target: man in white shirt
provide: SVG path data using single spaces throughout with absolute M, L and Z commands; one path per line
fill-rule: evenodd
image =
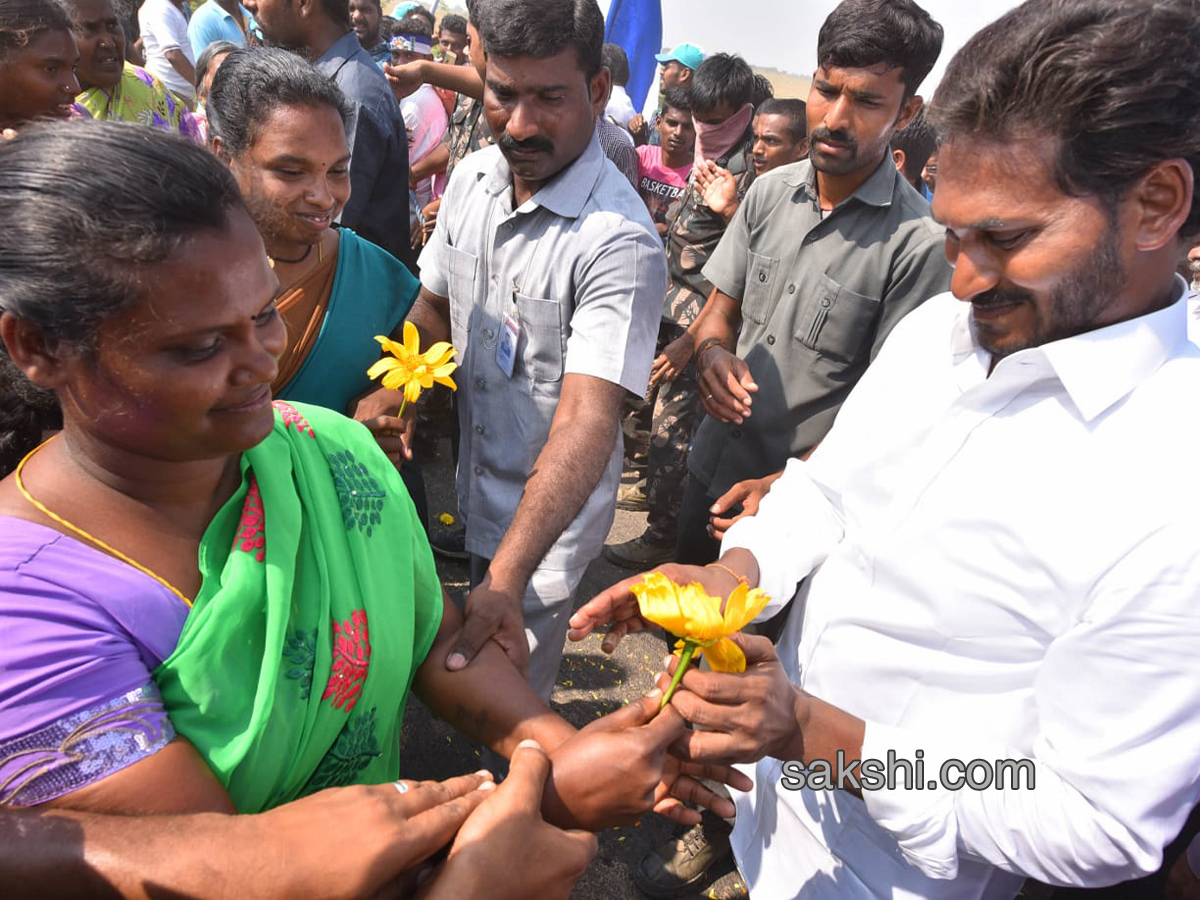
M 898 324 L 810 461 L 793 460 L 758 510 L 728 531 L 719 564 L 663 567 L 677 581 L 701 581 L 712 595 L 729 595 L 739 575 L 770 593 L 776 607 L 799 590 L 776 653 L 764 638 L 739 638 L 748 659 L 744 675 L 689 671 L 671 703 L 698 727 L 684 742 L 692 758 L 753 763 L 754 791 L 740 795 L 732 842 L 740 869 L 755 898 L 1009 898 L 1028 876 L 1050 884 L 1101 886 L 1153 872 L 1200 795 L 1200 479 L 1193 477 L 1200 450 L 1200 351 L 1186 340 L 1186 286 L 1174 271 L 1184 240 L 1200 231 L 1196 170 L 1200 162 L 1200 23 L 1192 0 L 1031 0 L 976 35 L 952 61 L 933 102 L 932 118 L 943 135 L 933 213 L 946 227 L 953 293 L 931 299 Z M 596 598 L 573 619 L 575 638 L 607 619 L 618 621 L 616 637 L 641 625 L 625 582 Z
M 195 58 L 188 34 L 188 21 L 183 11 L 182 0 L 147 0 L 138 11 L 138 20 L 146 61 L 145 68 L 158 79 L 190 109 L 194 107 L 195 95 Z
M 604 43 L 602 50 L 603 65 L 609 69 L 612 79 L 612 86 L 610 96 L 605 108 L 605 116 L 626 130 L 636 111 L 626 89 L 630 75 L 628 59 L 624 50 L 618 44 Z

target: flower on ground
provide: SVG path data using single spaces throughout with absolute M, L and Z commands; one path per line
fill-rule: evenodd
M 447 512 L 443 512 L 438 516 L 440 523 L 446 526 L 451 526 L 455 524 L 455 519 L 453 515 Z
M 450 376 L 457 369 L 457 364 L 450 359 L 458 352 L 447 342 L 436 342 L 424 353 L 419 352 L 419 336 L 416 326 L 409 322 L 404 322 L 403 343 L 398 343 L 380 335 L 375 338 L 391 356 L 382 358 L 370 367 L 366 375 L 372 379 L 382 377 L 382 385 L 389 390 L 404 390 L 404 405 L 416 402 L 422 390 L 432 387 L 434 383 L 440 383 L 456 391 L 456 384 Z
M 700 653 L 707 658 L 712 669 L 719 672 L 740 673 L 745 671 L 746 660 L 743 652 L 728 636 L 741 630 L 759 614 L 769 600 L 768 594 L 758 588 L 750 589 L 745 581 L 741 581 L 727 599 L 709 596 L 701 584 L 678 585 L 660 572 L 649 572 L 630 589 L 638 601 L 641 618 L 661 626 L 681 640 L 675 647 L 680 651 L 680 664 L 671 685 L 661 702 L 665 705 L 694 654 Z

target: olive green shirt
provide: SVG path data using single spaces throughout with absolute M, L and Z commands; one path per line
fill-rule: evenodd
M 931 218 L 929 203 L 906 182 L 888 156 L 855 193 L 822 217 L 813 167 L 808 160 L 778 168 L 755 180 L 702 274 L 722 292 L 741 301 L 743 320 L 736 353 L 748 365 L 759 390 L 753 395 L 752 414 L 741 426 L 706 418 L 698 429 L 688 469 L 717 496 L 739 481 L 780 471 L 789 457 L 802 455 L 824 439 L 842 403 L 898 321 L 926 299 L 949 290 L 951 271 L 944 254 L 944 229 Z

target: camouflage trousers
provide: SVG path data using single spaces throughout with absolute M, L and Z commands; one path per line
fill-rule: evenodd
M 645 398 L 626 393 L 621 415 L 624 459 L 622 471 L 634 473 L 639 481 L 645 479 L 650 438 L 650 431 L 653 409 L 652 404 Z
M 653 407 L 647 468 L 646 491 L 649 510 L 648 519 L 648 537 L 657 541 L 674 543 L 687 473 L 687 462 L 690 445 L 703 412 L 699 399 L 698 375 L 692 359 L 675 380 L 660 383 L 651 389 L 648 401 Z M 660 354 L 667 345 L 684 334 L 685 327 L 664 321 L 660 326 L 656 353 Z

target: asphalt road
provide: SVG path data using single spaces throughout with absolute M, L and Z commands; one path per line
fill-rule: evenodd
M 611 657 L 600 651 L 600 637 L 594 634 L 581 643 L 567 643 L 551 705 L 571 723 L 580 727 L 650 690 L 668 647 L 663 637 L 644 631 L 625 639 Z M 617 900 L 643 898 L 632 882 L 632 872 L 645 852 L 673 835 L 674 824 L 652 813 L 634 825 L 601 832 L 598 855 L 572 894 L 579 900 Z M 402 734 L 405 777 L 439 779 L 481 768 L 480 747 L 434 718 L 416 698 L 411 699 Z M 444 528 L 436 519 L 445 511 L 458 518 L 448 438 L 437 440 L 435 456 L 421 459 L 429 497 L 430 514 L 435 532 Z M 580 605 L 608 586 L 631 574 L 599 558 L 590 564 L 576 599 Z M 467 564 L 438 558 L 438 571 L 446 588 L 460 603 L 467 586 Z M 639 535 L 645 526 L 645 514 L 618 510 L 608 541 L 613 544 Z M 738 876 L 728 869 L 711 873 L 721 879 L 697 895 L 722 897 Z

